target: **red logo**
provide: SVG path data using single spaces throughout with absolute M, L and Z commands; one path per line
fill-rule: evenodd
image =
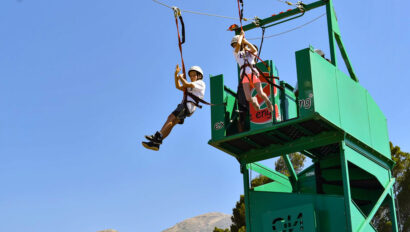
M 255 95 L 257 99 L 260 106 L 260 110 L 256 111 L 251 104 L 249 105 L 250 113 L 250 119 L 252 123 L 259 124 L 263 124 L 267 123 L 272 122 L 272 113 L 268 111 L 267 106 L 267 105 L 261 97 L 257 95 L 256 89 L 252 89 L 251 94 L 254 98 Z M 271 86 L 263 77 L 259 77 L 262 85 L 263 92 L 267 95 L 270 100 L 271 98 Z M 265 76 L 269 76 L 269 73 L 264 73 Z M 276 92 L 276 88 L 274 88 L 274 92 Z

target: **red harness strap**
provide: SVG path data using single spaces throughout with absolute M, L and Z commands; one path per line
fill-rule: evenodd
M 243 30 L 242 20 L 243 18 L 243 0 L 237 0 L 238 6 L 239 18 L 240 20 L 241 30 Z M 241 2 L 242 7 L 241 9 L 240 4 Z

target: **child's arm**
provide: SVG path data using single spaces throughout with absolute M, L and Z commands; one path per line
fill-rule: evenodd
M 178 64 L 177 64 L 174 76 L 175 86 L 177 89 L 183 91 L 183 86 L 181 86 L 181 84 L 179 82 L 179 75 L 178 75 L 181 69 L 180 68 Z
M 243 41 L 244 44 L 248 46 L 250 52 L 254 54 L 255 52 L 256 54 L 257 50 L 253 44 L 248 41 L 244 38 Z
M 182 76 L 184 75 L 179 75 L 178 77 L 182 84 L 182 88 L 186 89 L 187 88 L 194 88 L 195 86 L 193 83 L 189 82 L 184 78 Z
M 235 53 L 238 53 L 240 50 L 244 37 L 244 31 L 242 30 L 239 38 L 235 48 Z

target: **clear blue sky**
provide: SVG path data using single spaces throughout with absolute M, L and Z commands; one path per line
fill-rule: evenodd
M 167 116 L 181 99 L 182 94 L 173 87 L 173 73 L 175 65 L 180 62 L 174 18 L 170 10 L 149 0 L 88 0 L 53 1 L 49 0 L 2 0 L 0 7 L 0 230 L 10 232 L 34 231 L 50 232 L 95 231 L 107 228 L 115 228 L 121 232 L 144 231 L 160 231 L 186 218 L 213 211 L 229 213 L 243 191 L 239 165 L 235 159 L 207 145 L 210 135 L 210 112 L 208 107 L 198 111 L 181 126 L 177 126 L 158 152 L 146 150 L 140 145 L 143 136 L 159 129 Z M 361 84 L 370 92 L 388 119 L 390 139 L 406 151 L 410 151 L 408 90 L 410 85 L 410 36 L 409 1 L 374 1 L 334 0 L 343 40 Z M 205 81 L 208 85 L 205 99 L 209 99 L 209 75 L 224 74 L 227 85 L 236 89 L 236 66 L 229 43 L 233 34 L 225 29 L 237 21 L 184 13 L 187 41 L 183 48 L 187 66 L 200 65 L 205 71 Z M 294 52 L 310 45 L 323 49 L 329 57 L 325 18 L 298 30 L 278 37 L 265 40 L 262 57 L 277 62 L 281 78 L 292 84 L 296 83 L 296 73 Z M 235 0 L 228 1 L 168 0 L 167 4 L 176 5 L 183 9 L 207 12 L 235 17 L 238 13 Z M 264 17 L 288 9 L 287 5 L 273 0 L 245 1 L 245 17 Z M 304 23 L 324 13 L 324 9 L 318 9 L 293 22 L 266 31 L 266 35 L 274 34 Z M 260 36 L 260 29 L 247 33 L 248 37 Z

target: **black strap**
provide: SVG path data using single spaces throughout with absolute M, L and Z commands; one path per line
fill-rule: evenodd
M 215 104 L 210 103 L 195 95 L 188 91 L 187 92 L 187 96 L 191 97 L 195 102 L 189 101 L 191 100 L 187 100 L 184 102 L 188 103 L 187 102 L 193 103 L 196 106 L 200 108 L 202 108 L 202 106 L 198 104 L 200 103 L 207 104 L 205 105 L 215 106 Z
M 243 18 L 243 9 L 244 5 L 243 0 L 239 0 L 239 1 L 241 4 L 240 19 L 242 22 Z
M 262 31 L 261 43 L 260 44 L 258 55 L 259 58 L 262 50 L 262 47 L 264 39 L 265 30 L 266 28 L 265 27 L 261 27 Z
M 181 15 L 180 14 L 179 19 L 181 24 L 182 30 L 181 29 L 182 33 L 182 39 L 181 44 L 184 44 L 185 40 L 185 28 L 183 19 Z

